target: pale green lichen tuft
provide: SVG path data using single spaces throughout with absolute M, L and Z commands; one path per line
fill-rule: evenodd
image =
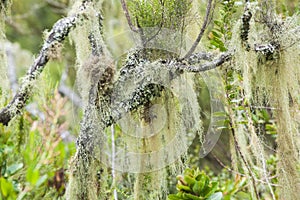
M 261 19 L 266 25 L 255 22 L 252 19 L 250 23 L 251 28 L 249 32 L 249 45 L 253 48 L 258 44 L 268 44 L 268 42 L 273 40 L 278 48 L 273 53 L 268 55 L 260 52 L 250 51 L 244 50 L 240 44 L 238 34 L 240 25 L 237 23 L 233 36 L 232 44 L 235 44 L 235 52 L 234 68 L 242 72 L 243 76 L 243 87 L 245 90 L 246 97 L 253 108 L 258 107 L 264 107 L 271 108 L 277 123 L 277 154 L 279 161 L 277 165 L 277 172 L 279 184 L 278 193 L 280 199 L 297 199 L 300 181 L 300 175 L 296 168 L 300 162 L 299 123 L 297 116 L 299 112 L 300 74 L 298 63 L 300 58 L 299 53 L 300 47 L 297 41 L 299 37 L 296 33 L 299 22 L 299 16 L 297 15 L 292 18 L 288 18 L 283 22 L 279 19 L 275 19 L 276 23 L 272 25 L 271 20 Z M 252 167 L 251 160 L 256 160 L 254 164 L 261 168 L 256 173 L 265 180 L 269 180 L 267 175 L 263 143 L 264 138 L 260 138 L 255 131 L 251 131 L 248 126 L 247 130 L 238 129 L 238 135 L 237 139 L 241 149 Z M 265 17 L 268 13 L 256 14 L 257 17 Z M 275 32 L 269 31 L 270 28 Z M 271 188 L 270 184 L 267 185 Z

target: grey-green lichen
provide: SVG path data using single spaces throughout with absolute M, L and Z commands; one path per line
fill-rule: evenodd
M 296 41 L 300 37 L 296 33 L 299 26 L 299 16 L 297 15 L 284 20 L 279 18 L 271 11 L 275 4 L 268 5 L 267 1 L 262 1 L 262 6 L 264 11 L 257 11 L 252 8 L 255 19 L 250 21 L 250 27 L 248 38 L 249 47 L 242 46 L 236 44 L 240 44 L 238 35 L 240 24 L 237 25 L 233 35 L 235 36 L 232 41 L 235 46 L 235 69 L 240 70 L 243 74 L 243 86 L 245 89 L 245 97 L 254 110 L 255 106 L 271 108 L 277 123 L 277 137 L 276 142 L 277 146 L 276 151 L 278 158 L 277 171 L 279 199 L 297 199 L 300 182 L 300 175 L 297 166 L 299 166 L 300 160 L 299 123 L 296 117 L 299 111 L 300 77 L 300 73 L 298 64 L 300 48 Z M 260 177 L 265 180 L 272 193 L 272 189 L 268 180 L 268 173 L 266 167 L 263 143 L 264 138 L 259 137 L 259 134 L 248 124 L 247 130 L 238 129 L 239 136 L 237 138 L 241 148 L 247 159 L 250 166 L 254 164 L 261 168 L 256 174 Z M 274 192 L 272 195 L 275 198 Z M 246 145 L 251 147 L 250 149 Z

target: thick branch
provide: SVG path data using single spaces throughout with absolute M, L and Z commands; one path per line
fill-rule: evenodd
M 0 123 L 7 125 L 12 118 L 16 115 L 20 113 L 24 107 L 31 94 L 34 82 L 39 76 L 42 71 L 49 60 L 50 59 L 49 55 L 50 51 L 55 49 L 57 44 L 62 43 L 67 35 L 68 35 L 71 29 L 76 26 L 76 21 L 79 16 L 72 16 L 61 19 L 57 22 L 55 24 L 50 32 L 49 36 L 45 41 L 41 50 L 38 56 L 35 60 L 33 64 L 28 71 L 25 77 L 21 86 L 11 102 L 4 108 L 0 110 Z
M 169 77 L 165 77 L 168 79 L 173 80 L 177 78 L 181 75 L 183 71 L 188 72 L 192 72 L 197 73 L 210 70 L 216 68 L 220 66 L 231 59 L 233 55 L 229 52 L 224 53 L 214 59 L 210 53 L 196 53 L 186 60 L 177 62 L 175 61 L 171 62 L 161 61 L 161 60 L 153 62 L 145 62 L 141 64 L 139 59 L 134 54 L 128 58 L 128 64 L 124 66 L 121 70 L 119 79 L 114 84 L 113 90 L 117 95 L 121 94 L 123 89 L 122 85 L 128 85 L 133 78 L 144 74 L 148 74 L 159 73 L 159 70 L 165 71 L 169 71 Z M 123 117 L 123 115 L 138 108 L 140 105 L 145 105 L 151 101 L 154 97 L 159 97 L 161 93 L 164 89 L 164 87 L 160 85 L 152 83 L 150 78 L 144 77 L 137 82 L 133 81 L 135 88 L 131 90 L 134 92 L 125 97 L 121 98 L 120 102 L 115 103 L 111 108 L 111 114 L 102 119 L 102 122 L 106 128 L 111 125 Z M 193 63 L 195 66 L 189 66 L 189 63 Z M 201 64 L 204 60 L 207 61 L 203 64 Z M 151 70 L 147 72 L 147 70 Z M 113 99 L 116 97 L 112 97 Z
M 212 2 L 214 0 L 209 0 L 208 3 L 206 10 L 206 13 L 204 21 L 201 29 L 199 34 L 198 34 L 197 38 L 193 44 L 191 48 L 188 52 L 184 57 L 184 59 L 186 59 L 191 56 L 192 53 L 194 52 L 200 41 L 203 36 L 204 33 L 207 27 L 209 19 L 209 16 L 211 12 Z

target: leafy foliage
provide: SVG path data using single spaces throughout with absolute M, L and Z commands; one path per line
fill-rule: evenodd
M 219 11 L 219 18 L 215 19 L 214 22 L 214 27 L 212 31 L 211 31 L 209 35 L 210 43 L 210 48 L 214 49 L 218 49 L 223 52 L 227 50 L 226 43 L 232 36 L 232 31 L 233 23 L 232 19 L 234 14 L 236 13 L 237 9 L 235 5 L 236 0 L 222 0 L 221 3 Z
M 0 185 L 1 191 L 0 195 L 1 199 L 48 199 L 59 198 L 64 194 L 67 177 L 66 172 L 68 161 L 73 154 L 75 149 L 73 143 L 65 143 L 60 136 L 68 127 L 65 121 L 65 117 L 66 113 L 63 107 L 67 101 L 59 96 L 57 91 L 53 99 L 49 98 L 41 108 L 45 114 L 45 121 L 27 113 L 14 121 L 14 125 L 11 127 L 0 126 L 0 173 Z
M 154 0 L 146 1 L 134 0 L 130 0 L 129 3 L 129 10 L 133 13 L 133 17 L 137 26 L 144 27 L 160 27 L 177 30 L 181 30 L 182 26 L 183 26 L 191 8 L 192 4 L 192 0 Z
M 221 192 L 217 192 L 218 188 L 218 182 L 214 181 L 211 181 L 209 177 L 205 174 L 205 172 L 198 170 L 200 169 L 195 170 L 187 168 L 184 172 L 184 174 L 182 177 L 181 175 L 177 176 L 178 184 L 176 185 L 177 189 L 179 192 L 176 194 L 172 194 L 168 196 L 168 200 L 177 200 L 181 199 L 192 200 L 220 200 L 223 196 Z
M 293 142 L 280 148 L 285 151 L 279 151 L 277 156 L 270 153 L 264 157 L 263 148 L 271 149 L 288 141 L 284 133 L 292 132 L 278 126 L 281 120 L 281 126 L 290 126 L 292 120 L 296 114 L 287 119 L 286 114 L 279 113 L 276 119 L 273 113 L 283 110 L 289 112 L 289 105 L 299 97 L 295 89 L 299 82 L 293 80 L 293 76 L 282 76 L 288 73 L 295 74 L 297 57 L 290 59 L 294 52 L 299 52 L 297 48 L 285 52 L 288 46 L 279 57 L 274 58 L 272 62 L 283 58 L 288 61 L 283 67 L 272 63 L 264 69 L 274 72 L 267 75 L 267 79 L 270 74 L 276 78 L 269 80 L 268 85 L 273 87 L 278 73 L 282 75 L 278 79 L 276 88 L 282 88 L 282 80 L 288 81 L 290 94 L 274 92 L 274 99 L 279 98 L 278 104 L 282 105 L 284 101 L 287 105 L 285 109 L 271 107 L 270 102 L 257 107 L 248 98 L 249 92 L 246 87 L 256 90 L 251 84 L 245 85 L 249 78 L 246 73 L 256 73 L 252 82 L 264 81 L 261 75 L 263 66 L 259 65 L 256 71 L 256 55 L 254 51 L 250 57 L 238 50 L 240 55 L 222 70 L 225 86 L 227 109 L 228 113 L 227 126 L 236 132 L 237 139 L 231 141 L 231 159 L 237 175 L 233 177 L 233 172 L 218 171 L 218 175 L 213 174 L 210 169 L 205 172 L 198 170 L 186 169 L 183 175 L 177 177 L 178 182 L 177 187 L 178 193 L 169 195 L 169 199 L 198 199 L 222 199 L 227 200 L 252 199 L 253 191 L 245 187 L 256 183 L 261 199 L 274 199 L 279 196 L 277 190 L 272 198 L 269 192 L 286 186 L 286 195 L 290 190 L 289 185 L 281 183 L 281 187 L 277 187 L 280 181 L 278 177 L 278 171 L 287 172 L 281 169 L 290 161 L 294 161 L 289 169 L 296 167 L 295 157 L 287 157 Z M 62 140 L 61 134 L 70 128 L 66 119 L 70 112 L 65 109 L 66 101 L 55 92 L 53 96 L 51 91 L 39 96 L 38 109 L 43 115 L 41 116 L 25 113 L 14 121 L 10 127 L 0 126 L 0 199 L 61 199 L 64 192 L 67 175 L 68 161 L 74 153 L 74 143 L 67 143 Z M 15 1 L 12 11 L 12 17 L 6 15 L 7 31 L 7 38 L 36 53 L 41 43 L 40 34 L 44 28 L 49 28 L 64 12 L 57 14 L 58 3 L 63 3 L 65 8 L 69 1 L 65 0 L 53 0 L 33 6 L 38 0 Z M 134 25 L 143 30 L 147 40 L 157 34 L 162 28 L 171 29 L 182 33 L 187 26 L 192 5 L 192 0 L 152 0 L 148 1 L 128 0 L 128 6 Z M 231 50 L 228 44 L 233 37 L 234 40 L 232 45 L 239 46 L 234 27 L 238 19 L 235 14 L 243 9 L 237 5 L 243 1 L 231 0 L 223 0 L 217 2 L 213 26 L 208 36 L 210 44 L 209 48 L 219 51 Z M 130 175 L 120 175 L 115 186 L 120 199 L 130 198 L 134 184 Z M 299 9 L 299 1 L 276 0 L 278 6 L 277 11 L 282 19 L 290 18 Z M 65 55 L 67 65 L 73 65 L 76 55 Z M 157 180 L 162 181 L 162 177 L 158 176 L 151 181 L 159 188 L 157 192 L 163 193 Z M 156 51 L 155 59 L 167 57 L 168 52 L 158 51 Z M 0 88 L 0 100 L 7 103 L 7 97 L 4 90 Z M 200 146 L 199 143 L 189 157 L 197 158 Z M 108 9 L 108 14 L 119 16 L 123 13 L 119 9 L 114 10 L 117 14 Z M 298 16 L 284 24 L 299 24 L 299 17 Z M 58 70 L 54 68 L 54 64 L 50 66 L 52 79 Z M 252 183 L 248 180 L 252 172 L 257 182 Z M 146 27 L 156 27 L 155 31 L 146 32 Z M 239 156 L 241 151 L 245 157 L 244 165 Z M 296 106 L 292 108 L 295 113 L 299 110 L 299 104 L 295 104 Z M 114 29 L 117 35 L 122 29 L 119 23 L 118 29 Z M 202 98 L 207 100 L 209 95 L 200 94 Z M 262 30 L 261 27 L 255 27 L 253 32 Z M 245 165 L 251 166 L 251 172 L 247 171 Z M 245 62 L 249 69 L 241 69 Z M 296 32 L 291 32 L 290 35 L 296 38 Z M 281 179 L 286 179 L 285 174 L 281 174 Z M 260 38 L 252 35 L 252 40 Z M 112 180 L 108 179 L 106 183 L 111 184 Z M 275 138 L 282 142 L 275 143 Z M 265 30 L 263 38 L 267 38 Z M 66 51 L 72 52 L 68 46 Z M 239 148 L 240 152 L 232 151 Z M 281 133 L 281 140 L 277 139 Z M 110 21 L 106 24 L 115 24 Z M 258 89 L 265 90 L 264 86 Z M 265 176 L 262 171 L 268 172 Z M 106 193 L 113 194 L 112 190 Z M 278 96 L 284 97 L 282 101 Z M 254 4 L 258 1 L 250 1 Z M 105 20 L 109 19 L 105 14 Z M 292 38 L 287 34 L 286 38 Z M 60 79 L 60 75 L 54 78 Z M 123 52 L 121 47 L 118 51 Z M 266 184 L 262 181 L 271 182 Z M 260 21 L 256 19 L 255 23 Z
M 187 168 L 183 175 L 178 175 L 176 178 L 178 182 L 176 186 L 178 193 L 176 194 L 170 194 L 168 197 L 169 200 L 180 200 L 184 199 L 189 200 L 220 200 L 218 199 L 227 200 L 238 200 L 242 199 L 247 200 L 251 200 L 251 196 L 247 188 L 248 181 L 246 177 L 242 177 L 241 175 L 236 175 L 234 178 L 231 172 L 224 169 L 217 177 L 210 169 L 205 169 L 205 171 L 201 171 L 197 168 L 198 169 L 193 169 Z

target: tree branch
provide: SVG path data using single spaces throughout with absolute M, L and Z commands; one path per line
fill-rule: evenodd
M 21 86 L 11 102 L 4 108 L 0 110 L 0 123 L 5 124 L 3 125 L 8 125 L 9 121 L 16 115 L 20 113 L 26 104 L 26 102 L 29 98 L 31 96 L 31 92 L 35 81 L 39 76 L 43 70 L 50 58 L 50 54 L 51 50 L 55 49 L 57 44 L 62 43 L 69 33 L 71 29 L 75 27 L 77 19 L 78 19 L 79 15 L 68 17 L 61 19 L 55 23 L 48 37 L 45 41 L 41 50 L 38 56 L 35 60 L 33 64 L 28 71 L 25 77 Z
M 221 54 L 219 57 L 211 61 L 201 65 L 201 64 L 197 66 L 191 66 L 183 64 L 178 65 L 177 68 L 188 72 L 201 72 L 210 70 L 216 68 L 220 66 L 227 61 L 229 61 L 232 57 L 233 56 L 231 52 L 228 52 Z
M 188 52 L 184 57 L 184 59 L 185 59 L 191 56 L 192 53 L 194 52 L 200 41 L 203 36 L 204 33 L 207 27 L 209 19 L 209 16 L 211 12 L 212 2 L 214 0 L 208 0 L 208 5 L 207 5 L 205 18 L 201 29 L 199 34 L 198 34 L 197 38 L 193 44 L 191 48 Z
M 131 18 L 126 4 L 125 0 L 121 0 L 122 9 L 123 9 L 125 15 L 129 26 L 132 31 L 137 32 L 138 32 L 138 30 L 133 24 L 131 20 Z
M 243 12 L 242 21 L 240 37 L 242 42 L 243 47 L 248 51 L 250 50 L 250 46 L 248 42 L 248 38 L 250 27 L 250 21 L 252 17 L 252 14 L 249 7 L 250 7 L 250 1 L 248 0 L 246 0 L 245 5 L 244 14 Z
M 210 70 L 216 68 L 220 66 L 231 59 L 233 55 L 229 52 L 224 53 L 213 60 L 211 53 L 196 53 L 186 60 L 182 61 L 175 61 L 167 62 L 162 60 L 151 62 L 138 59 L 138 52 L 132 54 L 127 58 L 127 62 L 120 72 L 120 76 L 116 82 L 115 82 L 112 90 L 118 95 L 122 93 L 123 88 L 122 85 L 128 85 L 133 78 L 145 74 L 160 73 L 159 70 L 168 71 L 169 77 L 165 77 L 171 80 L 175 79 L 181 75 L 183 71 L 188 72 L 192 72 L 197 73 Z M 134 91 L 126 97 L 121 98 L 120 102 L 113 104 L 111 110 L 111 114 L 106 116 L 102 122 L 106 128 L 111 125 L 123 117 L 123 115 L 138 108 L 140 105 L 145 105 L 151 101 L 154 97 L 159 97 L 161 93 L 164 89 L 164 87 L 160 85 L 152 83 L 150 78 L 145 77 L 138 81 L 134 81 L 135 88 L 130 90 Z M 189 66 L 189 63 L 184 62 L 189 62 L 199 66 Z M 201 64 L 202 60 L 206 60 L 205 64 Z M 112 97 L 113 99 L 116 97 Z

